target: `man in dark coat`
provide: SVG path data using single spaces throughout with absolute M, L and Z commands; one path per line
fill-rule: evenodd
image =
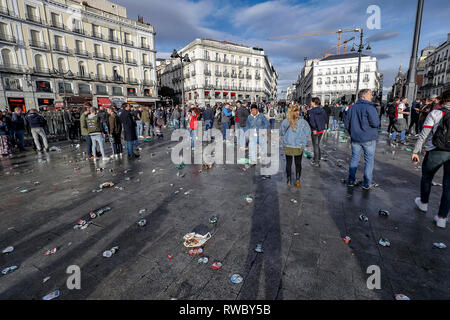
M 137 138 L 136 131 L 136 124 L 130 111 L 130 106 L 127 102 L 122 105 L 122 111 L 120 115 L 120 119 L 122 126 L 126 143 L 126 147 L 127 153 L 129 158 L 134 157 L 139 157 L 139 155 L 134 153 L 133 146 L 136 142 Z

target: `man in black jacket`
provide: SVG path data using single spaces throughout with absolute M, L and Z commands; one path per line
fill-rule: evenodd
M 140 156 L 134 153 L 133 148 L 135 144 L 137 139 L 136 130 L 136 124 L 130 111 L 130 106 L 127 102 L 122 105 L 122 111 L 120 115 L 120 119 L 122 126 L 126 143 L 126 148 L 129 159 L 133 157 L 136 158 Z
M 245 137 L 246 125 L 247 119 L 249 115 L 249 112 L 247 108 L 241 105 L 240 101 L 238 101 L 237 106 L 237 111 L 238 123 L 236 123 L 236 129 L 239 135 L 240 148 L 245 148 L 246 146 L 246 141 Z
M 41 145 L 39 140 L 39 136 L 41 137 L 46 151 L 49 151 L 49 147 L 48 142 L 45 131 L 44 129 L 46 124 L 46 120 L 40 115 L 38 114 L 36 109 L 31 109 L 29 113 L 25 118 L 29 127 L 31 128 L 31 134 L 32 134 L 37 151 L 40 152 L 42 151 Z
M 311 127 L 312 134 L 311 137 L 314 150 L 314 158 L 311 164 L 316 167 L 320 167 L 321 154 L 320 145 L 321 139 L 325 130 L 325 126 L 326 126 L 328 119 L 327 115 L 324 109 L 320 107 L 320 100 L 317 96 L 311 99 L 311 108 L 308 112 L 309 123 Z

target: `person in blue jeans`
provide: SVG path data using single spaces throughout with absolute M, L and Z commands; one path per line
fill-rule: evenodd
M 231 127 L 229 126 L 232 113 L 232 112 L 230 108 L 230 104 L 226 103 L 222 111 L 222 121 L 221 121 L 223 133 L 223 140 L 225 141 L 227 137 L 227 130 Z
M 25 119 L 22 113 L 22 109 L 20 107 L 16 107 L 14 113 L 12 114 L 11 121 L 11 132 L 10 132 L 12 140 L 14 140 L 14 138 L 18 146 L 20 151 L 25 151 L 24 144 Z
M 259 145 L 263 154 L 267 153 L 266 152 L 266 143 L 267 131 L 269 127 L 269 123 L 266 117 L 261 113 L 259 113 L 257 105 L 251 105 L 251 112 L 247 119 L 246 124 L 246 136 L 249 141 L 249 148 L 250 160 L 252 165 L 256 165 L 257 157 L 257 146 Z
M 214 113 L 212 110 L 210 105 L 208 104 L 203 112 L 203 118 L 205 122 L 205 140 L 209 142 L 210 141 L 211 141 L 212 134 L 212 130 L 214 117 Z
M 351 137 L 352 154 L 349 167 L 349 171 L 348 186 L 352 188 L 355 184 L 357 170 L 360 159 L 361 153 L 364 152 L 364 163 L 365 161 L 363 188 L 365 190 L 369 190 L 373 188 L 372 177 L 373 179 L 374 158 L 376 143 L 378 136 L 378 128 L 380 125 L 380 119 L 377 112 L 375 103 L 372 102 L 373 96 L 371 89 L 361 89 L 358 94 L 358 101 L 346 109 L 344 118 L 345 126 Z

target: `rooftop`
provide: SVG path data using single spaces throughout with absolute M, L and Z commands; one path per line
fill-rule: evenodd
M 350 53 L 336 55 L 332 55 L 322 59 L 319 61 L 323 61 L 338 60 L 343 59 L 358 58 L 358 54 L 357 52 L 354 52 Z M 360 55 L 363 57 L 367 57 L 369 55 L 364 54 Z

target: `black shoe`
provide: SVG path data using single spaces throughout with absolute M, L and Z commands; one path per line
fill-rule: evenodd
M 138 154 L 134 154 L 133 156 L 134 158 L 138 158 L 141 156 Z
M 45 151 L 48 152 L 49 152 L 49 148 L 45 148 Z

